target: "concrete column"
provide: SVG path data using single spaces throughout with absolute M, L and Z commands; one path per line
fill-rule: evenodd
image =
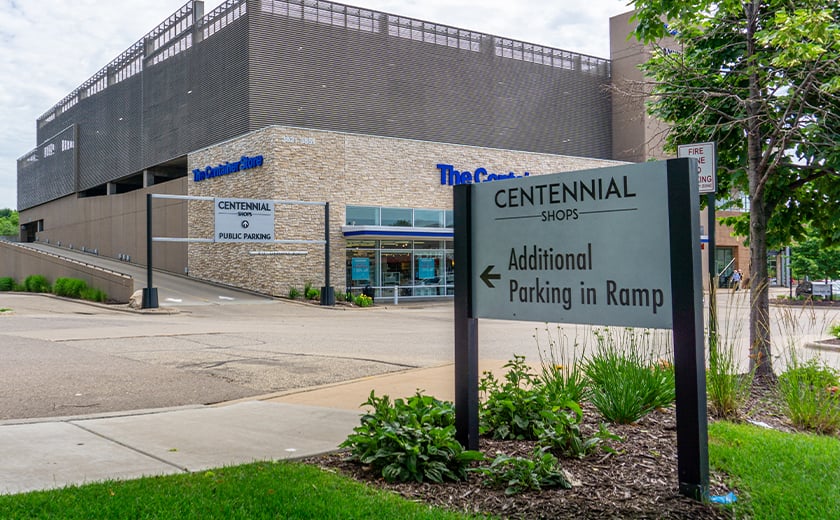
M 193 34 L 193 44 L 203 41 L 203 33 L 198 22 L 204 17 L 204 1 L 194 1 L 193 4 L 193 24 L 192 28 Z

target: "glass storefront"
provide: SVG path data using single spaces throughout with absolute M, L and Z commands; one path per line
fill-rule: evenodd
M 454 255 L 451 237 L 413 239 L 429 233 L 423 230 L 452 228 L 452 210 L 377 207 L 373 206 L 347 206 L 345 224 L 355 230 L 367 226 L 375 227 L 374 232 L 369 229 L 365 233 L 382 233 L 381 237 L 348 238 L 346 260 L 346 287 L 354 296 L 360 293 L 369 285 L 377 298 L 393 298 L 395 290 L 399 297 L 436 297 L 451 296 L 455 293 L 453 275 Z
M 425 297 L 450 296 L 454 294 L 454 254 L 451 241 L 437 240 L 433 241 L 387 240 L 347 240 L 347 288 L 355 295 L 360 294 L 365 287 L 371 285 L 377 298 L 392 298 L 396 289 L 399 297 Z

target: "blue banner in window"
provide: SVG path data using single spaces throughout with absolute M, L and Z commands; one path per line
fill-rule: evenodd
M 418 258 L 418 279 L 429 279 L 435 277 L 435 258 Z
M 370 260 L 367 258 L 352 258 L 351 261 L 352 270 L 351 276 L 353 281 L 366 281 L 370 280 Z

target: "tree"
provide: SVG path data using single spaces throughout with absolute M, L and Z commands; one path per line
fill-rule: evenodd
M 718 147 L 718 196 L 729 197 L 734 190 L 749 195 L 749 214 L 732 222 L 737 232 L 749 237 L 751 293 L 750 324 L 751 366 L 759 377 L 773 377 L 766 259 L 768 246 L 779 247 L 793 239 L 803 238 L 808 225 L 817 232 L 825 244 L 840 243 L 840 179 L 837 167 L 840 162 L 840 31 L 838 20 L 840 8 L 835 0 L 635 0 L 636 37 L 655 47 L 667 35 L 678 43 L 677 53 L 661 50 L 643 67 L 650 82 L 649 112 L 670 125 L 667 145 L 716 140 Z
M 811 279 L 835 279 L 840 278 L 840 247 L 826 247 L 822 245 L 821 241 L 815 238 L 810 237 L 796 245 L 791 247 L 791 269 L 794 276 L 801 279 L 807 276 Z
M 19 232 L 19 219 L 18 212 L 10 209 L 0 209 L 0 236 L 17 236 Z

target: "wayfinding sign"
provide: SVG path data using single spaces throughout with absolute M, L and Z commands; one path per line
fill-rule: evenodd
M 527 177 L 519 180 L 473 185 L 472 192 L 473 303 L 476 317 L 533 321 L 668 328 L 672 325 L 667 171 L 664 162 Z
M 699 225 L 698 160 L 684 158 L 484 183 L 455 185 L 453 194 L 455 279 L 455 388 L 456 436 L 468 449 L 478 448 L 478 320 L 482 318 L 673 329 L 679 487 L 681 493 L 702 500 L 708 497 L 709 479 L 703 329 L 702 279 L 700 270 Z
M 214 242 L 274 242 L 274 201 L 266 200 L 220 198 L 214 199 L 215 219 Z
M 716 189 L 716 142 L 704 142 L 684 145 L 678 145 L 678 157 L 683 158 L 693 158 L 697 160 L 698 166 L 698 181 L 699 193 L 715 193 Z

